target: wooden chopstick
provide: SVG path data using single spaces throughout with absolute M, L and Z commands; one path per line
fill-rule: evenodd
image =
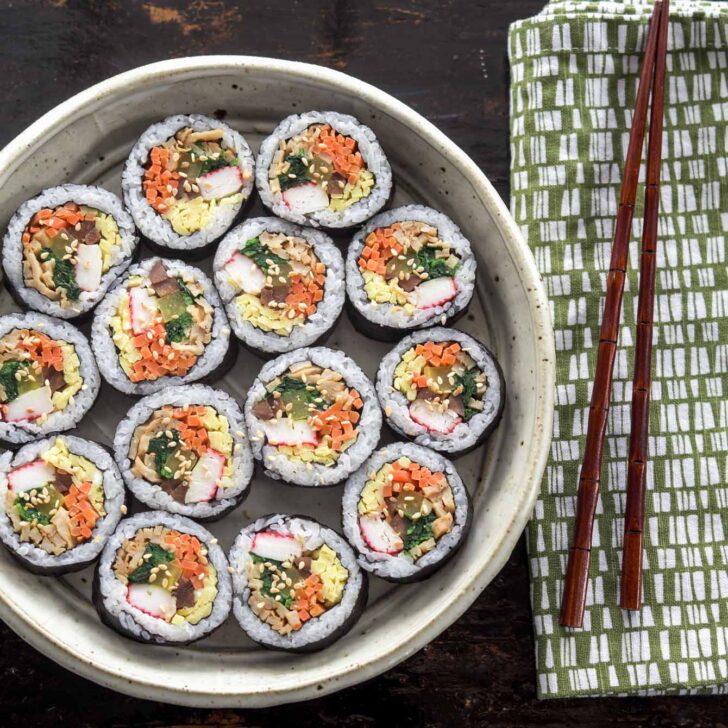
M 651 84 L 654 71 L 658 32 L 663 8 L 663 0 L 656 0 L 650 21 L 626 157 L 615 228 L 606 295 L 602 319 L 588 423 L 585 450 L 580 475 L 573 540 L 570 548 L 562 602 L 560 622 L 563 626 L 582 627 L 589 573 L 593 523 L 598 498 L 604 438 L 611 396 L 612 377 L 628 256 L 628 251 L 645 131 Z
M 649 129 L 644 212 L 638 305 L 629 458 L 625 515 L 620 605 L 624 609 L 639 610 L 642 599 L 642 568 L 646 472 L 648 456 L 649 407 L 652 366 L 652 345 L 656 264 L 656 255 L 662 149 L 663 116 L 669 13 L 669 0 L 664 0 L 657 45 Z

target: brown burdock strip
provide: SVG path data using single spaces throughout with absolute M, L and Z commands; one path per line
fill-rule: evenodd
M 651 17 L 640 77 L 620 194 L 605 302 L 601 326 L 583 462 L 580 475 L 573 540 L 570 548 L 562 602 L 560 622 L 563 626 L 582 627 L 588 581 L 593 523 L 599 491 L 603 444 L 610 403 L 613 368 L 628 256 L 628 250 L 646 123 L 651 83 L 654 71 L 657 42 L 663 10 L 663 0 L 656 0 Z
M 657 45 L 649 131 L 644 216 L 640 270 L 634 379 L 631 415 L 631 428 L 625 516 L 620 606 L 625 609 L 637 610 L 641 607 L 642 589 L 642 569 L 646 471 L 648 458 L 649 409 L 652 366 L 652 346 L 657 240 L 662 143 L 664 96 L 669 15 L 669 0 L 664 0 Z

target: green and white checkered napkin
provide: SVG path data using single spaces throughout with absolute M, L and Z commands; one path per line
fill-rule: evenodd
M 635 215 L 602 478 L 601 500 L 594 531 L 591 576 L 584 630 L 567 630 L 559 626 L 559 610 L 583 447 L 619 187 L 651 3 L 551 1 L 538 16 L 515 23 L 510 29 L 512 181 L 512 211 L 536 258 L 550 298 L 556 338 L 557 384 L 553 446 L 528 536 L 539 696 L 552 697 L 623 694 L 728 692 L 728 258 L 728 2 L 672 2 L 670 26 L 656 298 L 643 609 L 638 614 L 619 610 L 618 599 L 627 466 L 639 247 L 642 227 L 641 200 Z

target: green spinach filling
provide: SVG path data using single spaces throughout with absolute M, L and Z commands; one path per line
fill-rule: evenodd
M 244 248 L 240 252 L 252 260 L 266 275 L 270 275 L 270 268 L 273 266 L 279 267 L 288 263 L 285 259 L 273 253 L 268 247 L 261 243 L 260 238 L 256 237 L 246 241 Z
M 436 520 L 436 516 L 433 511 L 428 514 L 422 516 L 416 520 L 411 521 L 411 525 L 408 526 L 404 540 L 404 551 L 409 552 L 419 545 L 433 537 L 433 533 L 431 525 L 434 520 Z
M 284 590 L 280 590 L 276 593 L 272 592 L 273 580 L 276 575 L 285 574 L 285 570 L 281 562 L 271 559 L 261 557 L 251 551 L 250 556 L 252 562 L 265 565 L 259 578 L 262 580 L 261 593 L 265 596 L 280 602 L 287 609 L 291 609 L 294 601 L 293 589 Z M 275 598 L 280 596 L 280 600 Z
M 41 250 L 46 253 L 48 257 L 54 259 L 53 280 L 56 289 L 65 288 L 67 298 L 70 300 L 76 300 L 80 297 L 81 291 L 76 282 L 74 267 L 70 260 L 65 260 L 57 255 L 51 248 L 46 247 Z
M 152 572 L 152 569 L 161 565 L 171 562 L 175 557 L 174 553 L 166 550 L 156 543 L 148 543 L 144 551 L 143 563 L 128 575 L 128 581 L 134 583 L 148 583 Z
M 21 369 L 30 368 L 30 363 L 26 361 L 6 361 L 0 368 L 0 385 L 5 393 L 5 398 L 7 402 L 11 402 L 19 396 L 19 390 L 20 378 L 16 376 Z
M 40 511 L 32 506 L 21 498 L 19 496 L 15 503 L 20 518 L 25 521 L 32 522 L 36 522 L 40 525 L 50 525 L 50 519 L 49 515 Z
M 290 155 L 284 160 L 290 165 L 288 171 L 279 175 L 278 180 L 280 185 L 281 191 L 285 191 L 290 188 L 304 184 L 310 181 L 309 171 L 304 159 L 305 152 L 301 151 L 296 155 Z
M 150 440 L 148 447 L 148 452 L 154 455 L 155 468 L 157 472 L 162 478 L 171 479 L 174 477 L 174 472 L 168 465 L 168 461 L 177 450 L 180 442 L 180 434 L 175 430 L 171 430 L 171 438 L 165 433 L 160 433 Z
M 457 265 L 450 267 L 443 258 L 437 258 L 438 248 L 427 246 L 421 249 L 417 254 L 415 260 L 415 270 L 421 270 L 427 274 L 428 279 L 453 276 L 457 270 Z
M 165 323 L 166 338 L 172 343 L 179 343 L 187 340 L 192 324 L 192 315 L 188 312 L 184 312 L 176 318 Z
M 455 375 L 455 381 L 456 385 L 464 387 L 461 396 L 464 406 L 463 420 L 468 421 L 473 415 L 478 413 L 478 410 L 467 406 L 467 403 L 476 397 L 477 391 L 477 385 L 475 378 L 479 372 L 475 367 L 468 370 L 462 375 Z

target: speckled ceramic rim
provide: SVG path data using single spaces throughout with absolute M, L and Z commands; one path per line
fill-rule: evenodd
M 337 71 L 302 63 L 247 56 L 202 56 L 158 62 L 123 73 L 83 91 L 45 114 L 0 151 L 0 175 L 11 174 L 36 143 L 66 125 L 73 117 L 101 107 L 109 99 L 131 90 L 217 72 L 255 72 L 328 87 L 334 93 L 356 94 L 363 102 L 405 125 L 461 170 L 497 226 L 518 273 L 537 340 L 534 344 L 540 366 L 535 373 L 534 435 L 528 451 L 523 486 L 512 504 L 510 522 L 504 525 L 492 549 L 484 549 L 478 562 L 467 564 L 465 586 L 460 590 L 451 592 L 417 629 L 408 630 L 396 644 L 368 646 L 365 660 L 341 659 L 335 669 L 328 663 L 314 670 L 297 670 L 266 690 L 247 690 L 242 680 L 235 691 L 229 691 L 221 685 L 208 684 L 200 688 L 178 688 L 168 683 L 163 685 L 127 675 L 119 666 L 100 659 L 99 654 L 81 655 L 54 634 L 48 624 L 30 623 L 19 604 L 9 598 L 0 585 L 3 620 L 17 633 L 45 655 L 78 674 L 110 688 L 145 699 L 206 707 L 259 707 L 309 699 L 330 693 L 380 674 L 415 653 L 457 619 L 504 566 L 532 512 L 549 451 L 552 430 L 555 380 L 553 335 L 546 295 L 532 256 L 502 200 L 473 161 L 431 123 L 404 104 L 376 88 Z

